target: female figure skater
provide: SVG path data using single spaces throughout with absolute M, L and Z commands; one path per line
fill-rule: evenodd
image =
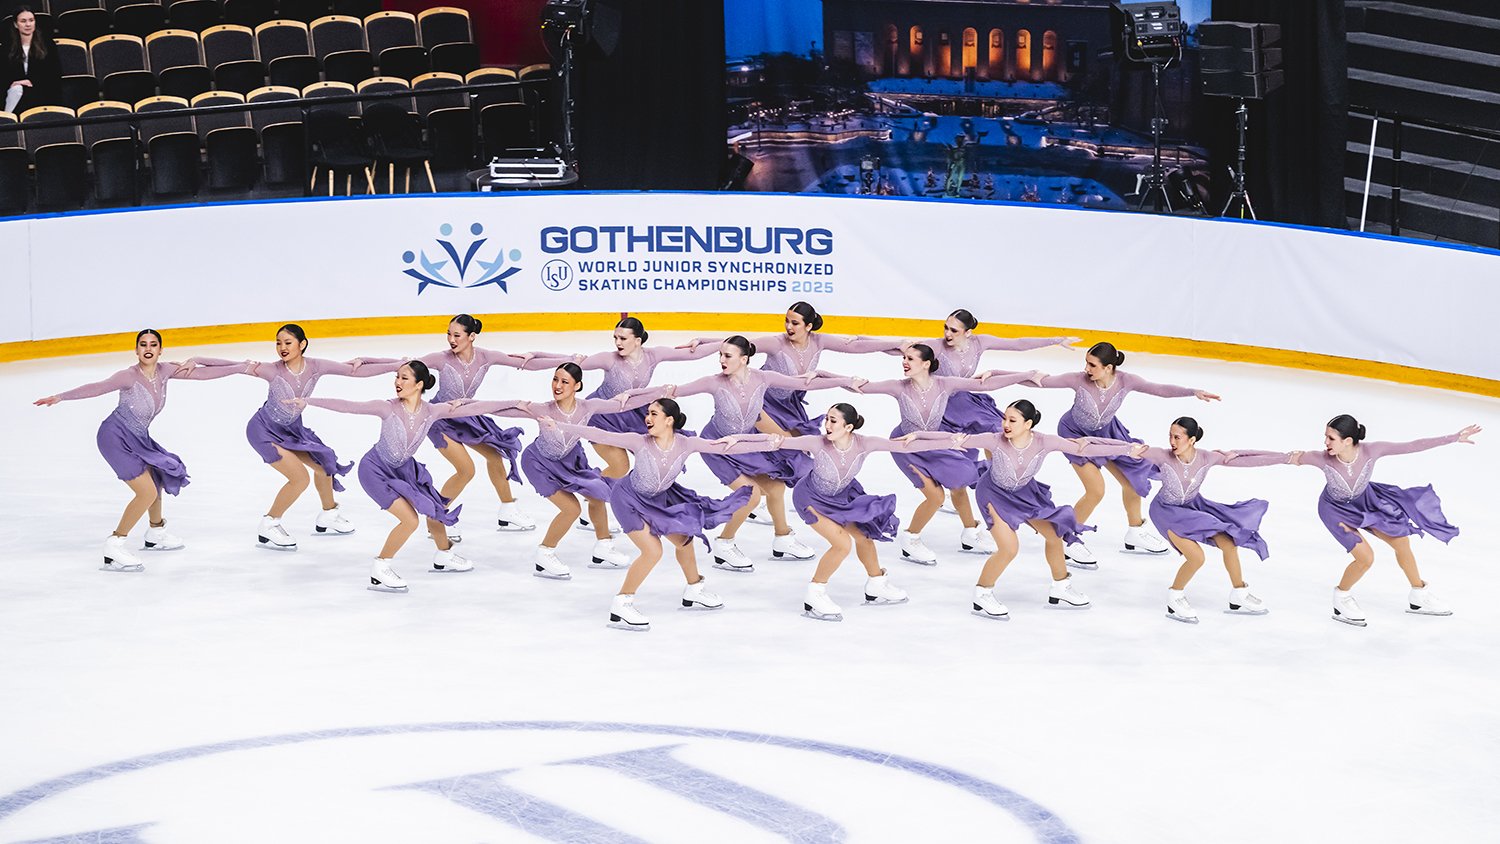
M 943 502 L 945 489 L 949 492 L 964 527 L 960 539 L 961 550 L 980 553 L 985 546 L 980 539 L 982 533 L 971 509 L 966 489 L 977 481 L 979 472 L 974 450 L 961 451 L 940 451 L 918 454 L 892 453 L 897 466 L 924 495 L 924 501 L 916 508 L 905 531 L 899 533 L 898 544 L 903 558 L 924 565 L 935 565 L 939 558 L 922 541 L 920 534 Z M 1024 382 L 1036 383 L 1043 373 L 988 371 L 977 377 L 953 377 L 933 374 L 941 370 L 933 348 L 918 342 L 903 351 L 903 379 L 868 383 L 860 391 L 866 394 L 883 394 L 895 397 L 900 407 L 901 421 L 891 434 L 894 439 L 911 432 L 944 430 L 943 421 L 948 402 L 953 395 L 966 391 L 989 391 Z
M 1202 545 L 1213 545 L 1219 548 L 1232 588 L 1228 602 L 1228 613 L 1263 616 L 1268 610 L 1260 599 L 1251 593 L 1243 578 L 1238 552 L 1241 547 L 1254 551 L 1262 561 L 1268 557 L 1268 549 L 1258 530 L 1269 503 L 1256 498 L 1227 505 L 1206 499 L 1198 492 L 1209 471 L 1215 466 L 1255 467 L 1289 463 L 1290 456 L 1287 452 L 1202 450 L 1195 447 L 1204 434 L 1200 425 L 1192 417 L 1179 417 L 1169 427 L 1169 449 L 1147 448 L 1141 457 L 1159 468 L 1162 487 L 1150 504 L 1149 512 L 1153 524 L 1185 558 L 1168 592 L 1167 617 L 1186 623 L 1198 623 L 1197 614 L 1184 595 L 1185 587 L 1206 561 Z
M 1071 440 L 1034 431 L 1042 416 L 1029 400 L 1012 401 L 1004 413 L 1001 432 L 968 436 L 968 445 L 990 449 L 993 454 L 989 469 L 976 488 L 976 500 L 998 548 L 985 562 L 976 585 L 972 605 L 973 614 L 986 618 L 1008 620 L 1008 608 L 995 597 L 993 589 L 997 579 L 1018 553 L 1019 541 L 1016 531 L 1023 522 L 1043 537 L 1046 557 L 1053 579 L 1047 606 L 1062 609 L 1084 609 L 1090 606 L 1089 599 L 1072 585 L 1063 554 L 1063 544 L 1093 527 L 1079 523 L 1073 507 L 1054 505 L 1049 486 L 1034 479 L 1045 456 L 1052 452 L 1088 457 L 1115 457 L 1144 452 L 1145 445 L 1104 439 Z
M 345 490 L 338 477 L 347 474 L 354 464 L 339 464 L 334 450 L 303 424 L 301 410 L 284 402 L 291 397 L 310 397 L 319 379 L 326 375 L 366 377 L 393 372 L 400 362 L 377 364 L 358 358 L 345 362 L 305 357 L 308 341 L 304 330 L 298 324 L 287 324 L 278 329 L 275 340 L 278 359 L 275 363 L 253 363 L 247 368 L 244 363 L 220 359 L 198 357 L 187 362 L 212 373 L 224 369 L 261 378 L 268 383 L 267 399 L 246 424 L 246 438 L 262 460 L 286 478 L 257 529 L 258 547 L 287 551 L 297 551 L 297 544 L 282 524 L 281 518 L 309 486 L 309 469 L 312 483 L 321 499 L 322 509 L 314 524 L 315 535 L 346 535 L 354 533 L 354 526 L 341 513 L 333 492 Z
M 956 309 L 945 319 L 942 337 L 920 341 L 933 349 L 941 371 L 948 376 L 975 377 L 983 353 L 987 351 L 1027 351 L 1054 346 L 1068 346 L 1079 341 L 1077 337 L 1027 338 L 1003 338 L 991 335 L 973 333 L 980 323 L 967 309 Z M 981 393 L 963 392 L 951 397 L 944 414 L 944 430 L 974 434 L 996 432 L 1002 427 L 1003 415 L 992 397 Z
M 1446 543 L 1458 534 L 1458 529 L 1447 522 L 1440 501 L 1431 486 L 1404 488 L 1370 481 L 1375 461 L 1384 456 L 1420 452 L 1453 443 L 1472 443 L 1472 438 L 1483 430 L 1473 424 L 1454 434 L 1402 443 L 1365 442 L 1366 428 L 1346 413 L 1330 420 L 1325 431 L 1325 449 L 1320 452 L 1292 452 L 1292 464 L 1319 467 L 1328 479 L 1319 500 L 1318 513 L 1326 528 L 1353 557 L 1333 595 L 1333 619 L 1356 626 L 1366 626 L 1366 618 L 1350 591 L 1373 563 L 1374 551 L 1359 531 L 1366 530 L 1390 546 L 1411 587 L 1408 599 L 1408 613 L 1445 616 L 1453 614 L 1447 605 L 1426 589 L 1410 546 L 1409 536 L 1429 533 Z
M 885 569 L 880 567 L 874 541 L 891 541 L 899 528 L 894 495 L 877 496 L 866 493 L 856 476 L 869 453 L 879 451 L 909 453 L 962 447 L 965 434 L 919 431 L 896 440 L 854 434 L 865 422 L 852 405 L 843 403 L 833 405 L 824 417 L 823 435 L 786 438 L 781 447 L 805 452 L 813 458 L 810 473 L 793 488 L 793 503 L 797 514 L 831 545 L 821 558 L 804 597 L 804 615 L 819 620 L 842 621 L 842 609 L 827 595 L 827 583 L 852 548 L 868 574 L 863 593 L 867 604 L 905 603 L 908 594 L 889 582 Z
M 737 334 L 725 340 L 719 348 L 720 374 L 707 376 L 680 386 L 646 387 L 623 394 L 633 398 L 644 395 L 680 398 L 687 395 L 712 394 L 716 410 L 701 432 L 708 439 L 752 433 L 762 416 L 765 393 L 770 388 L 797 389 L 850 388 L 864 380 L 814 372 L 796 377 L 748 367 L 757 348 L 746 338 Z M 792 462 L 759 452 L 754 453 L 704 454 L 704 462 L 721 482 L 733 488 L 751 487 L 750 502 L 729 520 L 711 547 L 715 566 L 728 571 L 753 572 L 753 562 L 738 548 L 734 537 L 750 511 L 765 495 L 775 530 L 772 546 L 772 558 L 812 559 L 814 551 L 800 542 L 787 523 L 784 508 L 786 486 L 797 481 Z
M 232 374 L 230 370 L 208 370 L 161 360 L 163 344 L 160 332 L 147 328 L 136 334 L 135 351 L 138 363 L 106 379 L 34 401 L 37 406 L 52 406 L 61 401 L 89 398 L 117 391 L 119 395 L 116 409 L 100 424 L 96 439 L 102 457 L 134 494 L 114 531 L 104 542 L 104 571 L 141 572 L 144 566 L 126 545 L 126 539 L 143 514 L 150 514 L 143 547 L 147 550 L 176 550 L 185 546 L 181 539 L 166 530 L 161 493 L 176 494 L 189 483 L 186 467 L 177 455 L 167 451 L 150 436 L 149 426 L 165 406 L 168 381 L 174 379 L 208 380 Z
M 591 554 L 591 567 L 618 568 L 629 564 L 629 557 L 614 547 L 606 507 L 610 494 L 610 484 L 588 462 L 578 437 L 567 434 L 559 427 L 542 425 L 536 438 L 521 453 L 521 466 L 527 480 L 539 494 L 559 508 L 538 548 L 536 567 L 538 575 L 561 579 L 570 578 L 570 570 L 556 555 L 557 546 L 570 526 L 580 517 L 581 510 L 577 496 L 583 496 L 587 502 L 590 526 L 597 538 Z M 585 426 L 597 415 L 621 411 L 622 403 L 615 399 L 579 399 L 576 394 L 583 384 L 582 370 L 576 363 L 568 362 L 556 367 L 552 381 L 552 400 L 546 403 L 516 402 L 514 409 L 499 412 L 494 415 L 552 420 L 561 424 Z M 641 397 L 622 405 L 627 411 L 650 403 L 650 397 Z
M 901 342 L 888 339 L 832 336 L 817 333 L 823 325 L 823 318 L 810 303 L 798 301 L 786 311 L 784 333 L 759 336 L 751 341 L 758 352 L 767 355 L 761 369 L 792 376 L 800 376 L 818 370 L 822 351 L 858 354 L 881 352 L 900 352 Z M 822 422 L 807 414 L 806 390 L 768 387 L 764 402 L 764 412 L 770 424 L 764 418 L 757 427 L 763 433 L 780 433 L 786 436 L 808 435 L 820 429 Z M 769 525 L 774 522 L 763 505 L 752 510 L 747 517 L 748 523 Z M 805 457 L 799 453 L 785 455 L 794 461 L 790 468 L 797 478 L 807 473 L 809 466 Z
M 781 436 L 752 434 L 711 441 L 679 432 L 687 422 L 675 400 L 664 398 L 651 402 L 646 414 L 647 434 L 619 433 L 592 427 L 556 423 L 551 417 L 540 420 L 544 427 L 555 426 L 565 437 L 582 438 L 627 450 L 636 456 L 635 468 L 611 488 L 610 504 L 623 531 L 633 540 L 639 552 L 610 608 L 609 626 L 640 632 L 649 629 L 650 620 L 633 606 L 634 595 L 661 557 L 663 537 L 671 543 L 688 584 L 681 598 L 683 608 L 720 609 L 723 599 L 706 588 L 704 577 L 698 571 L 692 543 L 694 537 L 708 544 L 704 531 L 723 523 L 750 498 L 749 486 L 740 486 L 723 499 L 710 499 L 675 483 L 690 454 L 724 455 L 771 451 L 780 446 Z
M 1075 394 L 1074 405 L 1059 419 L 1058 434 L 1067 438 L 1089 437 L 1138 442 L 1115 415 L 1127 395 L 1136 392 L 1161 397 L 1195 397 L 1204 401 L 1218 401 L 1220 396 L 1202 390 L 1154 383 L 1118 369 L 1126 357 L 1108 342 L 1099 342 L 1086 351 L 1084 369 L 1080 372 L 1049 376 L 1041 381 L 1042 388 L 1071 388 Z M 1150 492 L 1150 483 L 1159 473 L 1154 465 L 1129 456 L 1110 459 L 1067 455 L 1084 487 L 1084 493 L 1074 506 L 1078 521 L 1086 523 L 1103 498 L 1105 486 L 1100 467 L 1106 468 L 1121 485 L 1122 499 L 1129 525 L 1122 544 L 1127 552 L 1162 554 L 1170 548 L 1166 541 L 1146 528 L 1142 512 L 1142 499 Z M 1079 538 L 1066 545 L 1065 554 L 1069 565 L 1083 569 L 1098 569 L 1097 557 Z
M 516 468 L 521 449 L 520 428 L 502 428 L 492 419 L 482 416 L 467 415 L 436 420 L 427 434 L 428 439 L 452 465 L 456 472 L 442 485 L 442 497 L 455 501 L 475 475 L 474 461 L 467 452 L 470 448 L 484 458 L 488 476 L 501 501 L 497 518 L 498 529 L 504 531 L 527 531 L 535 529 L 536 523 L 518 508 L 510 484 L 510 480 L 521 480 Z M 438 373 L 439 385 L 432 401 L 436 403 L 474 398 L 490 366 L 499 365 L 525 370 L 548 369 L 568 360 L 570 356 L 551 353 L 510 354 L 476 347 L 475 340 L 482 330 L 482 321 L 468 314 L 460 314 L 450 321 L 447 334 L 448 350 L 430 354 L 419 358 L 428 369 Z M 455 523 L 449 523 L 448 539 L 461 542 L 461 535 Z
M 718 341 L 693 340 L 679 348 L 643 346 L 650 336 L 639 319 L 626 316 L 618 322 L 613 333 L 615 351 L 571 358 L 584 370 L 605 370 L 600 385 L 586 397 L 592 399 L 610 399 L 625 391 L 648 386 L 657 366 L 662 362 L 698 360 L 713 354 L 717 349 Z M 597 414 L 592 421 L 592 426 L 608 431 L 628 433 L 645 433 L 644 411 L 632 410 Z M 623 478 L 630 469 L 628 452 L 608 445 L 594 443 L 594 449 L 607 464 L 602 473 L 605 478 Z
M 418 526 L 418 515 L 424 516 L 437 549 L 432 562 L 433 572 L 463 572 L 472 570 L 474 564 L 454 552 L 445 527 L 456 523 L 461 506 L 449 509 L 451 500 L 437 490 L 426 467 L 412 457 L 431 428 L 441 420 L 471 416 L 503 409 L 514 403 L 454 401 L 428 404 L 422 397 L 437 381 L 424 362 L 415 359 L 399 367 L 394 378 L 395 398 L 382 401 L 363 401 L 294 397 L 284 401 L 299 410 L 312 406 L 343 413 L 377 416 L 381 418 L 381 437 L 359 461 L 358 480 L 368 496 L 397 520 L 373 565 L 369 574 L 371 591 L 407 592 L 407 584 L 392 568 L 391 561 Z

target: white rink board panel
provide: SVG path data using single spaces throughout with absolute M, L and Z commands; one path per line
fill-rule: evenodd
M 25 322 L 13 313 L 0 323 L 0 343 L 123 332 L 147 325 L 168 328 L 311 319 L 498 313 L 630 312 L 774 313 L 803 298 L 828 314 L 872 317 L 938 316 L 962 305 L 986 322 L 1110 331 L 1237 344 L 1389 363 L 1482 378 L 1500 378 L 1500 362 L 1480 349 L 1500 299 L 1500 258 L 1495 253 L 1281 226 L 1031 206 L 738 194 L 534 194 L 256 203 L 44 218 L 0 223 L 0 243 L 30 257 L 29 277 L 4 281 L 13 300 L 26 291 L 32 308 Z

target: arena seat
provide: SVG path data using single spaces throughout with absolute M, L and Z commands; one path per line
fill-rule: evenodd
M 150 114 L 160 115 L 140 121 L 140 137 L 146 147 L 150 166 L 153 193 L 157 195 L 170 195 L 196 194 L 199 183 L 199 143 L 192 115 L 171 113 L 188 108 L 188 102 L 180 97 L 156 96 L 135 103 L 135 111 L 138 116 Z
M 214 88 L 222 90 L 231 90 L 245 95 L 265 84 L 265 67 L 256 54 L 254 34 L 248 27 L 236 24 L 224 24 L 204 30 L 200 38 L 206 65 L 210 68 L 214 78 Z
M 431 72 L 419 76 L 412 80 L 412 89 L 418 94 L 415 98 L 416 111 L 424 117 L 432 111 L 441 108 L 468 108 L 468 94 L 458 88 L 464 84 L 464 80 L 456 74 L 437 72 Z
M 95 75 L 100 81 L 100 89 L 104 99 L 133 102 L 152 96 L 156 91 L 156 78 L 147 70 L 146 57 L 143 40 L 138 35 L 112 34 L 97 38 L 89 43 L 89 50 Z
M 143 38 L 166 27 L 166 9 L 158 2 L 142 2 L 137 1 L 112 9 L 113 31 L 118 34 L 128 34 Z
M 257 156 L 258 134 L 249 124 L 244 110 L 220 113 L 203 114 L 196 116 L 196 128 L 207 157 L 209 188 L 247 190 L 254 186 L 259 168 Z M 235 92 L 215 92 L 200 94 L 191 101 L 192 107 L 221 106 L 239 106 L 246 102 L 245 97 Z
M 83 140 L 93 165 L 96 200 L 101 203 L 136 202 L 138 188 L 139 150 L 128 122 L 120 122 L 83 125 Z M 129 103 L 113 101 L 98 101 L 84 106 L 77 111 L 78 117 L 129 116 L 133 110 Z
M 176 0 L 168 6 L 168 22 L 174 28 L 187 30 L 198 33 L 220 24 L 222 20 L 222 8 L 216 0 Z
M 146 37 L 145 46 L 150 70 L 156 74 L 161 94 L 189 99 L 212 88 L 212 75 L 204 60 L 199 36 L 191 30 L 179 29 L 165 29 Z
M 355 83 L 375 75 L 370 51 L 366 47 L 365 35 L 362 22 L 357 18 L 347 16 L 329 15 L 313 21 L 310 29 L 314 53 L 322 65 L 325 80 Z
M 36 201 L 38 210 L 67 210 L 81 207 L 87 195 L 87 152 L 83 145 L 78 126 L 50 126 L 46 124 L 72 119 L 76 114 L 72 109 L 55 106 L 41 106 L 28 110 L 20 116 L 25 146 L 32 159 L 36 180 Z

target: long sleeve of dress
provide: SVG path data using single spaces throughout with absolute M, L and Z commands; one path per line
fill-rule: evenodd
M 57 394 L 58 398 L 62 400 L 72 400 L 96 397 L 121 390 L 130 385 L 134 373 L 132 369 L 125 369 L 117 372 L 106 379 L 77 387 Z
M 822 342 L 823 350 L 851 354 L 860 354 L 890 352 L 899 352 L 901 348 L 901 341 L 889 338 L 871 338 L 836 336 L 824 336 Z
M 991 376 L 986 379 L 963 379 L 977 381 L 980 386 L 974 387 L 966 387 L 960 388 L 969 391 L 991 391 L 1022 383 L 1029 382 L 1032 377 L 1031 371 L 1021 372 L 1007 372 L 993 369 Z
M 1124 387 L 1126 391 L 1137 392 L 1159 397 L 1193 397 L 1198 391 L 1193 388 L 1162 384 L 1151 382 L 1130 373 L 1120 372 L 1115 377 L 1125 379 Z
M 247 374 L 246 365 L 243 361 L 227 366 L 216 365 L 210 366 L 197 365 L 190 370 L 183 369 L 183 364 L 161 361 L 158 366 L 165 366 L 178 367 L 168 377 L 172 379 L 192 380 L 199 381 L 214 380 L 238 374 Z
M 335 371 L 328 374 L 346 375 L 350 377 L 358 377 L 362 378 L 394 373 L 408 361 L 401 359 L 366 358 L 358 358 L 359 363 L 357 367 L 347 364 L 352 367 L 352 371 L 347 372 Z M 439 358 L 441 353 L 426 357 Z M 427 362 L 425 357 L 422 362 Z
M 781 448 L 806 452 L 811 452 L 820 447 L 825 438 L 820 435 L 804 435 L 793 437 L 787 437 L 783 439 Z
M 600 352 L 585 357 L 582 361 L 577 361 L 580 368 L 586 370 L 591 370 L 608 369 L 613 365 L 613 361 L 620 356 L 615 352 Z
M 1232 458 L 1226 457 L 1220 465 L 1228 467 L 1251 468 L 1285 464 L 1290 460 L 1290 454 L 1286 452 L 1281 452 L 1254 450 L 1237 450 Z M 1226 452 L 1220 451 L 1221 456 Z
M 1370 442 L 1362 444 L 1361 448 L 1368 450 L 1371 459 L 1386 456 L 1415 453 L 1432 449 L 1457 442 L 1459 437 L 1456 433 L 1444 436 L 1420 439 L 1407 442 Z
M 675 397 L 712 393 L 722 381 L 725 376 L 721 375 L 709 375 L 677 386 L 674 392 Z M 648 387 L 644 390 L 658 390 L 657 395 L 665 395 L 665 388 Z M 802 379 L 789 379 L 797 382 L 797 389 L 802 388 Z M 627 393 L 633 397 L 639 391 L 633 390 Z
M 979 343 L 981 348 L 987 351 L 1028 351 L 1047 347 L 1059 344 L 1068 338 L 1061 337 L 1049 338 L 1004 338 L 992 335 L 981 334 L 972 336 L 972 341 Z
M 390 415 L 393 404 L 389 401 L 358 401 L 329 398 L 308 398 L 304 400 L 307 405 L 342 413 L 377 416 L 384 417 Z
M 661 362 L 688 361 L 701 359 L 717 353 L 721 340 L 710 338 L 700 338 L 699 345 L 691 349 L 683 349 L 668 347 L 652 347 L 651 354 L 654 359 Z
M 879 394 L 900 397 L 905 383 L 905 379 L 897 379 L 871 382 L 864 385 L 861 389 L 861 394 Z
M 477 411 L 473 415 L 486 414 L 511 417 L 526 418 L 533 418 L 533 414 L 522 410 L 518 407 L 523 403 L 519 400 L 490 400 L 488 401 L 475 401 L 464 403 L 463 408 Z
M 1088 382 L 1088 376 L 1082 372 L 1076 371 L 1067 373 L 1046 376 L 1041 379 L 1040 386 L 1044 388 L 1061 388 L 1074 389 L 1084 387 Z
M 912 453 L 956 448 L 953 442 L 954 433 L 939 431 L 923 431 L 917 433 L 912 441 L 874 437 L 867 438 L 867 448 L 872 451 L 886 451 L 904 453 Z
M 784 439 L 780 445 L 774 443 L 772 435 L 753 434 L 751 435 L 737 435 L 733 444 L 726 444 L 696 437 L 688 438 L 694 441 L 689 444 L 690 450 L 717 454 L 737 454 L 772 451 L 784 447 Z
M 611 432 L 591 426 L 566 424 L 560 424 L 556 427 L 568 436 L 588 440 L 597 444 L 610 445 L 632 451 L 640 447 L 646 435 L 631 433 L 623 433 Z
M 1100 438 L 1089 438 L 1085 444 L 1080 444 L 1071 439 L 1064 437 L 1050 437 L 1057 450 L 1067 454 L 1084 457 L 1112 457 L 1125 456 L 1135 445 L 1127 442 Z
M 261 362 L 255 363 L 252 368 L 247 369 L 247 362 L 242 360 L 238 361 L 226 359 L 203 357 L 194 357 L 193 361 L 197 369 L 213 369 L 214 374 L 195 375 L 187 376 L 190 380 L 213 380 L 217 378 L 235 374 L 246 374 L 269 381 L 275 364 Z

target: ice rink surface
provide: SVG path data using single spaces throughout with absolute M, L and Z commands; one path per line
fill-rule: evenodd
M 1479 443 L 1384 459 L 1374 478 L 1403 485 L 1433 484 L 1462 534 L 1448 547 L 1430 538 L 1413 543 L 1425 577 L 1456 613 L 1444 619 L 1403 613 L 1407 587 L 1387 547 L 1355 592 L 1370 620 L 1363 630 L 1330 620 L 1330 593 L 1348 559 L 1314 514 L 1323 476 L 1313 468 L 1217 469 L 1203 491 L 1216 501 L 1268 498 L 1268 562 L 1245 553 L 1246 579 L 1272 610 L 1262 618 L 1221 614 L 1230 587 L 1214 552 L 1187 592 L 1202 620 L 1193 627 L 1164 618 L 1165 594 L 1178 560 L 1121 553 L 1125 519 L 1112 480 L 1090 539 L 1101 569 L 1074 575 L 1095 606 L 1083 612 L 1048 611 L 1040 540 L 1023 529 L 1022 553 L 996 587 L 1013 620 L 988 622 L 967 611 L 981 557 L 957 553 L 958 519 L 939 513 L 924 535 L 942 559 L 933 569 L 901 562 L 893 545 L 880 545 L 883 563 L 912 599 L 906 606 L 860 607 L 863 570 L 849 560 L 829 586 L 846 619 L 822 624 L 799 614 L 813 562 L 767 561 L 772 531 L 747 524 L 739 543 L 758 563 L 753 575 L 703 569 L 728 606 L 714 613 L 677 610 L 683 577 L 670 559 L 660 564 L 636 599 L 653 628 L 638 635 L 604 627 L 623 573 L 585 567 L 591 536 L 572 530 L 558 552 L 575 576 L 561 583 L 530 576 L 538 533 L 494 532 L 495 492 L 481 474 L 465 493 L 463 553 L 478 565 L 471 574 L 427 574 L 432 547 L 420 530 L 395 561 L 410 594 L 367 592 L 367 568 L 391 524 L 350 478 L 340 502 L 359 532 L 346 538 L 312 537 L 317 501 L 311 489 L 284 520 L 302 548 L 292 555 L 254 548 L 256 526 L 281 480 L 245 443 L 243 425 L 266 396 L 262 380 L 176 381 L 152 435 L 188 463 L 193 483 L 165 511 L 185 550 L 143 554 L 144 574 L 100 573 L 100 547 L 128 497 L 93 445 L 114 395 L 38 409 L 30 402 L 134 364 L 128 347 L 117 353 L 1 365 L 11 452 L 0 464 L 0 483 L 17 505 L 0 524 L 0 841 L 222 842 L 793 841 L 1492 841 L 1500 816 L 1492 789 L 1500 770 L 1498 529 L 1491 513 L 1500 462 L 1500 401 L 1343 376 L 1131 353 L 1125 368 L 1149 379 L 1221 392 L 1222 404 L 1131 395 L 1119 416 L 1137 436 L 1163 446 L 1171 419 L 1192 414 L 1207 430 L 1202 448 L 1320 449 L 1326 420 L 1350 412 L 1379 440 L 1409 440 L 1485 425 Z M 440 324 L 431 337 L 312 340 L 310 356 L 415 356 L 443 347 Z M 363 455 L 377 436 L 377 420 L 308 409 L 307 422 L 348 461 Z M 481 346 L 591 352 L 611 347 L 606 333 L 492 334 Z M 493 369 L 479 397 L 549 399 L 549 373 Z M 982 367 L 1063 372 L 1082 366 L 1081 350 L 988 354 Z M 919 497 L 886 457 L 873 455 L 860 478 L 871 492 L 896 492 L 904 523 Z M 821 368 L 876 379 L 901 377 L 896 357 L 826 354 Z M 318 395 L 370 399 L 390 396 L 390 377 L 323 379 Z M 273 360 L 272 342 L 175 349 L 167 332 L 168 361 L 195 354 Z M 868 433 L 886 434 L 898 416 L 891 398 L 855 397 Z M 1008 388 L 998 398 L 1032 397 L 1051 432 L 1071 392 Z M 1038 476 L 1069 504 L 1082 487 L 1057 454 Z M 715 371 L 714 360 L 662 365 L 657 383 L 678 383 Z M 696 458 L 684 482 L 709 495 L 726 491 Z M 521 506 L 544 527 L 554 509 L 520 486 Z M 427 444 L 418 454 L 441 484 L 452 468 Z M 685 400 L 693 428 L 707 420 L 707 397 Z M 849 395 L 828 390 L 811 395 L 818 410 Z M 792 516 L 802 539 L 822 551 L 822 541 Z

